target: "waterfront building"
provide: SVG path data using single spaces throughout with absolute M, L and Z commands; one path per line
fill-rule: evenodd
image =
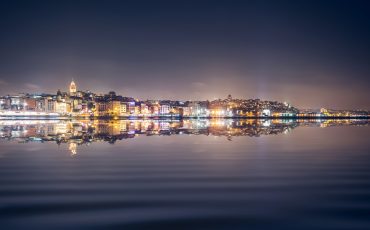
M 224 105 L 211 105 L 209 109 L 209 113 L 211 117 L 229 117 L 233 116 L 233 114 L 232 109 L 231 109 Z
M 184 111 L 184 116 L 199 117 L 205 117 L 209 116 L 209 111 L 206 105 L 205 105 L 200 102 L 193 101 L 195 102 L 189 102 L 188 105 Z
M 59 113 L 60 115 L 79 116 L 114 117 L 133 116 L 170 116 L 197 117 L 277 117 L 310 117 L 314 118 L 327 117 L 369 117 L 369 111 L 353 110 L 334 110 L 322 108 L 321 110 L 298 110 L 287 103 L 283 103 L 275 101 L 265 101 L 257 99 L 235 99 L 230 95 L 225 99 L 219 99 L 211 101 L 196 101 L 150 100 L 142 101 L 129 97 L 125 97 L 118 95 L 113 91 L 103 95 L 97 95 L 89 91 L 77 91 L 77 86 L 73 79 L 69 86 L 69 92 L 63 92 L 58 90 L 56 94 L 23 94 L 0 97 L 0 109 L 3 114 L 28 114 Z
M 180 115 L 184 116 L 185 117 L 190 117 L 191 115 L 191 108 L 187 106 L 183 106 L 185 107 L 182 107 L 180 111 Z
M 96 101 L 95 106 L 95 111 L 94 116 L 100 117 L 102 116 L 106 116 L 108 115 L 108 111 L 107 113 L 109 107 L 108 102 L 104 101 Z
M 133 101 L 129 101 L 128 103 L 127 101 L 128 108 L 127 106 L 128 110 L 127 113 L 131 115 L 134 115 L 135 113 L 135 102 Z
M 11 96 L 10 99 L 10 106 L 11 110 L 22 110 L 24 107 L 24 101 L 22 97 L 17 95 L 18 96 Z
M 120 101 L 116 100 L 111 100 L 110 102 L 109 100 L 108 107 L 108 115 L 113 116 L 121 116 L 121 107 L 122 105 Z
M 39 97 L 41 98 L 37 98 L 36 103 L 36 111 L 39 112 L 45 112 L 47 109 L 47 103 L 48 103 L 46 98 L 43 98 Z
M 267 116 L 268 117 L 272 115 L 271 112 L 271 110 L 269 109 L 262 109 L 262 110 L 258 112 L 258 116 Z
M 159 110 L 159 114 L 162 115 L 169 115 L 170 113 L 170 105 L 166 104 L 161 104 Z
M 141 112 L 141 108 L 139 103 L 135 103 L 134 111 L 134 115 L 137 116 L 139 116 Z
M 157 103 L 153 104 L 149 107 L 151 107 L 150 110 L 152 115 L 157 116 L 159 115 L 160 107 L 161 106 Z
M 63 101 L 57 102 L 59 101 L 54 101 L 55 107 L 55 112 L 60 114 L 65 115 L 69 113 L 70 107 L 68 103 Z
M 45 112 L 55 112 L 56 110 L 56 104 L 57 102 L 55 100 L 49 99 L 44 100 L 46 101 L 45 106 L 46 104 L 45 108 Z
M 35 111 L 36 109 L 36 102 L 37 102 L 35 98 L 28 97 L 24 99 L 24 109 L 30 111 Z
M 148 105 L 145 103 L 141 103 L 140 106 L 141 114 L 145 116 L 149 115 L 150 113 Z
M 291 117 L 296 116 L 296 114 L 291 112 L 275 112 L 271 115 L 274 117 Z
M 127 116 L 128 114 L 128 104 L 125 102 L 119 102 L 121 103 L 120 112 L 120 116 Z

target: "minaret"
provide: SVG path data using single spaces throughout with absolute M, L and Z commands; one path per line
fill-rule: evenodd
M 72 80 L 70 84 L 69 91 L 70 91 L 70 95 L 76 95 L 77 89 L 76 85 L 73 79 Z

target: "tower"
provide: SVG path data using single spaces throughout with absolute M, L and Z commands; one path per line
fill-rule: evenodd
M 76 85 L 73 79 L 71 80 L 73 81 L 71 81 L 69 89 L 70 95 L 76 95 L 77 89 Z

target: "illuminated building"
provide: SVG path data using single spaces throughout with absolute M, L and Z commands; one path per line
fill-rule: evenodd
M 229 108 L 225 106 L 211 106 L 209 109 L 209 113 L 211 117 L 229 117 L 233 116 L 232 110 Z
M 170 106 L 166 104 L 164 104 L 160 105 L 160 107 L 159 114 L 162 115 L 168 115 L 170 112 Z
M 140 108 L 141 110 L 140 105 L 136 105 L 135 103 L 135 107 L 133 108 L 135 108 L 134 113 L 137 117 L 138 114 L 139 116 L 141 112 Z
M 184 112 L 184 116 L 199 117 L 205 117 L 209 116 L 209 111 L 207 107 L 203 105 L 199 102 L 189 102 L 188 106 L 186 107 L 184 107 L 183 114 Z
M 72 80 L 70 84 L 69 89 L 70 95 L 76 95 L 77 91 L 77 87 L 73 79 Z
M 144 103 L 141 103 L 140 106 L 141 114 L 144 115 L 149 115 L 150 114 L 148 105 Z
M 299 110 L 286 103 L 275 101 L 266 101 L 258 99 L 235 99 L 230 95 L 223 99 L 218 99 L 211 101 L 185 101 L 163 100 L 150 100 L 142 101 L 129 97 L 124 97 L 112 91 L 107 94 L 96 95 L 90 91 L 77 91 L 76 83 L 72 80 L 69 87 L 69 93 L 58 90 L 56 94 L 21 94 L 17 95 L 0 97 L 0 112 L 5 116 L 39 116 L 46 116 L 44 114 L 57 113 L 61 116 L 84 117 L 100 117 L 115 118 L 128 116 L 135 117 L 165 117 L 169 116 L 190 117 L 214 117 L 218 118 L 227 117 L 272 117 L 276 118 L 281 117 L 296 117 L 300 118 L 309 117 L 327 118 L 342 117 L 369 117 L 370 112 L 362 110 L 338 110 L 324 109 L 311 111 L 309 110 Z
M 122 106 L 120 101 L 112 100 L 114 101 L 109 101 L 108 106 L 108 114 L 112 116 L 119 116 L 123 115 L 121 113 L 121 106 Z
M 128 115 L 128 104 L 124 102 L 121 102 L 120 113 L 121 117 L 122 116 Z
M 191 108 L 186 106 L 187 107 L 182 107 L 182 114 L 181 115 L 185 117 L 190 117 L 191 115 Z
M 102 116 L 106 116 L 107 114 L 108 109 L 109 107 L 108 102 L 102 101 L 98 101 L 97 103 L 96 101 L 95 108 L 95 112 L 94 116 L 98 116 L 96 117 Z
M 263 109 L 259 114 L 261 116 L 271 116 L 271 110 L 267 109 Z
M 70 99 L 71 104 L 71 108 L 73 112 L 78 112 L 82 110 L 82 99 L 77 97 L 74 97 Z
M 135 114 L 135 102 L 132 101 L 127 103 L 128 107 L 127 106 L 128 110 L 127 112 L 131 115 Z
M 36 102 L 36 111 L 37 111 L 41 112 L 46 111 L 48 104 L 47 106 L 48 100 L 45 98 L 38 98 Z
M 26 103 L 25 109 L 35 111 L 36 109 L 36 99 L 34 98 L 25 98 L 25 105 Z
M 48 112 L 56 112 L 56 104 L 57 102 L 51 99 L 49 101 L 47 98 L 45 105 L 46 103 L 46 107 L 45 111 Z
M 151 107 L 151 111 L 152 115 L 156 115 L 155 116 L 159 115 L 160 106 L 157 104 L 153 104 Z
M 272 116 L 277 117 L 292 117 L 296 115 L 290 112 L 274 112 L 272 115 Z
M 59 102 L 55 101 L 54 104 L 55 102 L 55 112 L 61 114 L 67 114 L 68 112 L 68 107 L 66 102 Z

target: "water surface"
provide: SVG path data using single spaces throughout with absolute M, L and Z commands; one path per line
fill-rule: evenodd
M 367 120 L 327 120 L 323 121 L 271 120 L 201 120 L 167 121 L 0 121 L 0 229 L 370 229 L 370 145 L 369 141 L 370 127 Z

